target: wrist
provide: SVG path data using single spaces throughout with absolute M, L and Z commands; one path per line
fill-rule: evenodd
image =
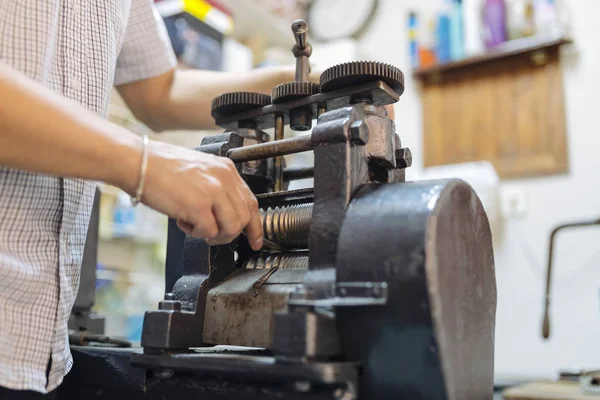
M 119 188 L 134 198 L 140 179 L 140 169 L 142 164 L 143 152 L 143 138 L 128 131 L 114 147 L 112 154 L 111 159 L 108 163 L 110 174 L 109 183 Z

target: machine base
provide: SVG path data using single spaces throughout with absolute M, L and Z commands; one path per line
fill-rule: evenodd
M 74 362 L 73 370 L 69 373 L 59 391 L 58 399 L 107 398 L 118 400 L 154 399 L 159 400 L 181 399 L 226 400 L 255 400 L 276 399 L 285 400 L 308 399 L 314 400 L 329 399 L 351 399 L 356 395 L 355 391 L 358 372 L 358 365 L 351 363 L 332 363 L 288 362 L 282 363 L 267 355 L 261 350 L 243 350 L 220 347 L 179 354 L 144 354 L 141 349 L 118 349 L 95 347 L 72 347 Z M 142 362 L 147 368 L 135 366 Z

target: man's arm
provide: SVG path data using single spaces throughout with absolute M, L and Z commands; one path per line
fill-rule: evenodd
M 133 194 L 139 182 L 143 147 L 141 139 L 127 130 L 94 115 L 79 105 L 52 92 L 0 62 L 0 165 L 34 172 L 107 182 Z M 189 234 L 207 239 L 210 244 L 229 243 L 245 228 L 253 248 L 258 249 L 262 246 L 262 229 L 256 200 L 230 160 L 157 142 L 150 142 L 148 149 L 148 165 L 142 202 L 149 206 L 180 221 L 180 227 Z
M 118 86 L 119 92 L 128 106 L 136 117 L 155 131 L 174 130 L 199 130 L 216 128 L 211 113 L 211 103 L 212 99 L 222 93 L 238 91 L 247 91 L 271 94 L 271 90 L 279 84 L 294 80 L 294 67 L 277 67 L 256 69 L 245 73 L 235 73 L 198 70 L 173 70 L 155 77 Z M 394 119 L 393 106 L 389 105 L 386 109 L 390 118 Z M 319 76 L 316 72 L 310 75 L 310 81 L 319 82 Z
M 263 68 L 244 73 L 234 73 L 200 70 L 172 70 L 159 76 L 118 86 L 118 90 L 123 99 L 136 117 L 155 131 L 172 130 L 193 130 L 212 129 L 216 128 L 211 113 L 211 103 L 212 99 L 222 93 L 237 91 L 249 91 L 270 94 L 273 87 L 281 83 L 290 81 L 294 79 L 294 73 L 293 68 Z

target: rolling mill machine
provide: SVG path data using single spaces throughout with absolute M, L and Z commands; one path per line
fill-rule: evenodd
M 494 333 L 496 294 L 493 252 L 488 221 L 479 199 L 470 186 L 459 180 L 405 182 L 405 169 L 411 166 L 411 152 L 403 146 L 383 106 L 397 102 L 404 90 L 404 76 L 397 67 L 377 62 L 354 62 L 332 66 L 321 74 L 319 84 L 309 81 L 309 59 L 312 49 L 306 38 L 307 24 L 299 19 L 291 25 L 295 38 L 296 80 L 275 87 L 270 95 L 244 92 L 224 93 L 213 100 L 212 114 L 224 133 L 204 138 L 196 150 L 231 158 L 259 201 L 266 243 L 262 251 L 252 251 L 243 235 L 227 246 L 209 246 L 201 239 L 186 236 L 170 220 L 166 274 L 166 294 L 158 309 L 145 314 L 141 343 L 144 350 L 131 355 L 131 365 L 147 373 L 145 393 L 151 395 L 153 382 L 167 383 L 182 376 L 192 380 L 198 398 L 289 399 L 492 399 L 493 388 Z M 314 168 L 285 169 L 284 155 L 314 151 Z M 290 180 L 313 177 L 314 188 L 287 190 Z M 284 139 L 284 127 L 297 131 L 313 131 Z M 273 140 L 265 131 L 273 129 Z

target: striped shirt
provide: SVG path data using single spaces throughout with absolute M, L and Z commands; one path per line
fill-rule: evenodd
M 30 390 L 45 393 L 56 389 L 71 368 L 72 359 L 69 349 L 67 322 L 78 290 L 80 269 L 95 187 L 93 182 L 32 173 L 0 166 L 0 387 L 19 390 Z M 176 61 L 166 30 L 151 0 L 0 0 L 0 61 L 56 92 L 79 103 L 97 115 L 107 117 L 112 86 L 149 78 L 166 72 L 175 67 Z M 47 375 L 46 370 L 51 358 L 52 366 Z

